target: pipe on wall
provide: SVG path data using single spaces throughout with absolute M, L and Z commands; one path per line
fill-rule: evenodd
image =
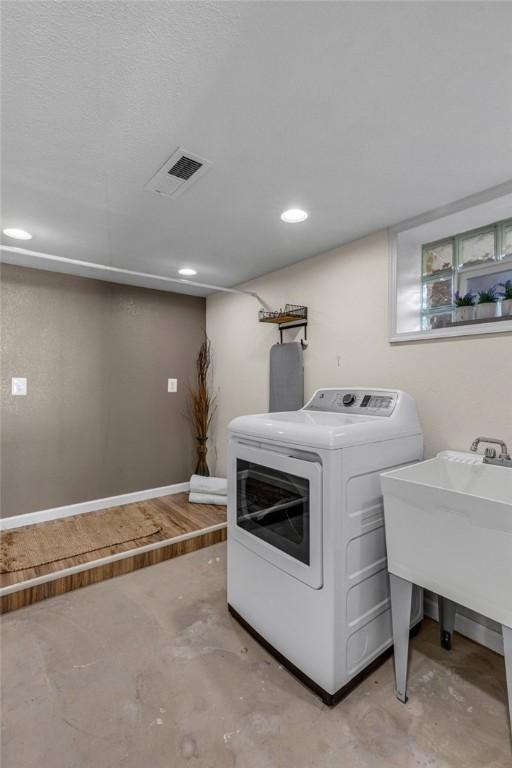
M 55 270 L 70 273 L 85 277 L 110 280 L 116 283 L 115 276 L 119 278 L 118 282 L 127 282 L 121 277 L 136 279 L 145 281 L 149 280 L 169 284 L 185 285 L 217 291 L 250 296 L 258 301 L 263 308 L 270 309 L 256 292 L 240 289 L 227 287 L 180 278 L 175 278 L 143 272 L 60 256 L 18 247 L 0 244 L 0 250 L 6 253 L 63 266 L 61 270 Z M 15 259 L 9 259 L 7 263 L 29 266 L 28 262 L 23 263 Z M 98 275 L 83 274 L 80 270 L 85 270 L 94 272 L 98 271 Z M 79 271 L 70 271 L 69 266 L 78 270 Z M 46 268 L 41 264 L 41 268 Z M 68 270 L 64 269 L 67 265 Z

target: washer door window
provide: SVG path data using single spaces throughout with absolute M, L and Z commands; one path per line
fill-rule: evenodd
M 313 588 L 320 588 L 323 583 L 322 556 L 322 471 L 320 462 L 312 461 L 308 458 L 292 457 L 267 448 L 245 445 L 234 441 L 230 448 L 230 459 L 228 501 L 228 531 L 230 536 L 265 560 Z
M 237 525 L 245 530 L 306 565 L 310 565 L 310 483 L 308 479 L 242 459 L 237 459 Z

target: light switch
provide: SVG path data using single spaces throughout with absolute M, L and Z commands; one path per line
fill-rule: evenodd
M 11 384 L 11 394 L 14 396 L 23 396 L 27 395 L 27 377 L 12 377 Z
M 174 393 L 177 392 L 177 379 L 175 378 L 169 378 L 168 381 L 168 392 Z

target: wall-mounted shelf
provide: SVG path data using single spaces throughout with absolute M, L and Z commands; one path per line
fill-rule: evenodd
M 285 307 L 275 311 L 260 310 L 258 316 L 259 322 L 271 323 L 279 326 L 280 335 L 280 343 L 284 343 L 282 335 L 283 330 L 302 327 L 304 328 L 304 340 L 301 342 L 304 349 L 307 344 L 307 335 L 308 313 L 307 306 L 299 305 L 286 304 Z
M 285 307 L 275 311 L 259 310 L 259 321 L 264 322 L 278 324 L 301 321 L 307 321 L 307 307 L 300 305 L 285 304 Z

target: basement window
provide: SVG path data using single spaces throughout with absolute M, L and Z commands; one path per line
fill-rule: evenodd
M 456 234 L 449 238 L 422 245 L 421 308 L 421 329 L 426 330 L 450 326 L 452 322 L 453 296 L 456 291 L 463 294 L 470 290 L 475 294 L 480 290 L 487 290 L 510 278 L 512 267 L 512 219 L 491 223 L 475 230 Z
M 390 229 L 390 341 L 395 342 L 475 334 L 512 332 L 512 318 L 507 304 L 499 300 L 488 314 L 482 306 L 472 311 L 455 313 L 454 295 L 457 291 L 463 295 L 469 291 L 476 294 L 496 286 L 499 294 L 503 291 L 500 285 L 512 279 L 512 182 L 402 223 Z

